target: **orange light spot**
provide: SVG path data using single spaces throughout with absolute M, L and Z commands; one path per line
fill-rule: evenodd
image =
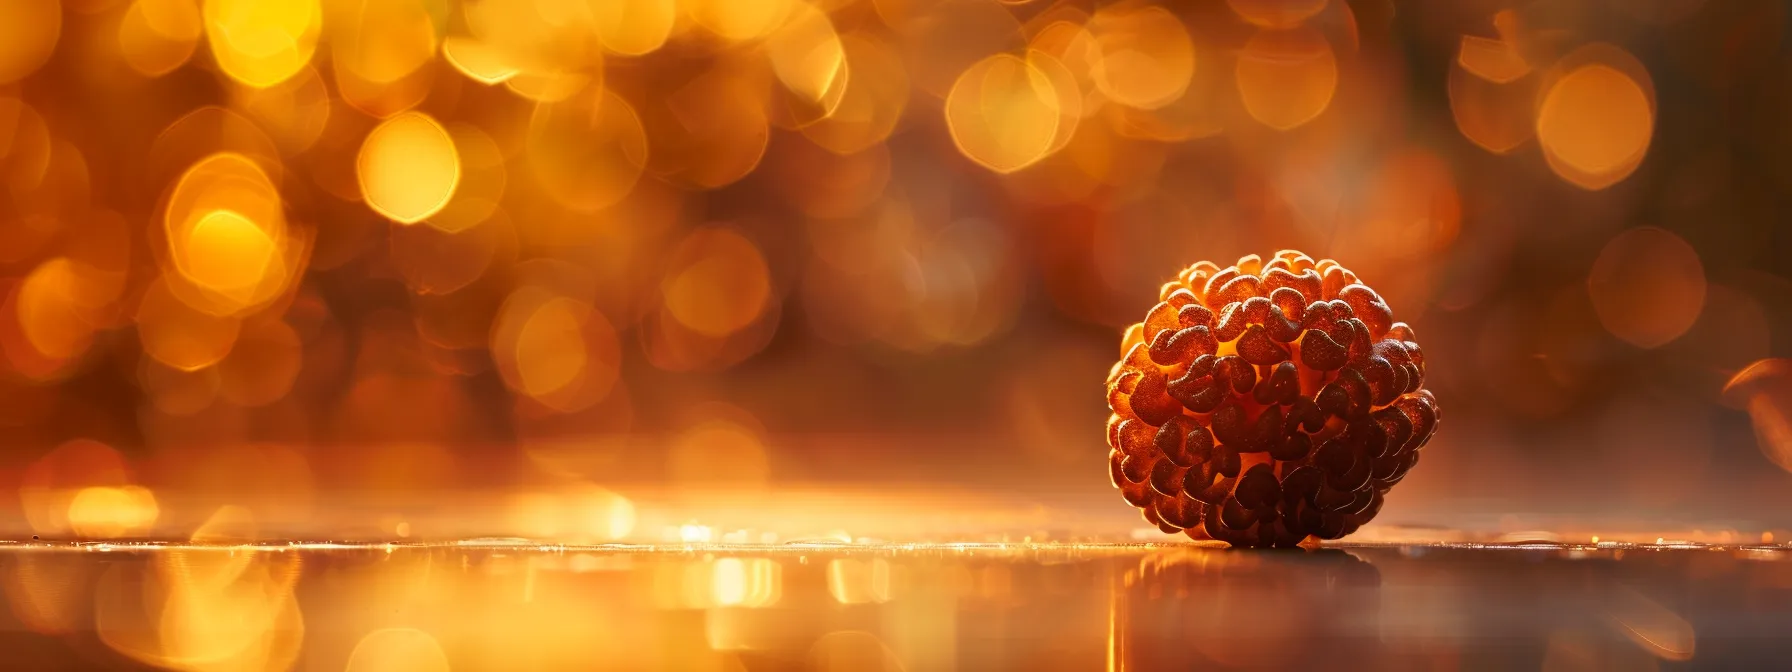
M 1698 254 L 1685 240 L 1666 230 L 1654 227 L 1637 227 L 1623 232 L 1608 241 L 1593 264 L 1588 281 L 1589 292 L 1599 320 L 1612 334 L 1639 347 L 1654 348 L 1667 344 L 1684 334 L 1697 319 L 1705 303 L 1707 283 Z
M 744 328 L 759 317 L 770 297 L 770 284 L 767 266 L 757 247 L 750 241 L 732 230 L 716 228 L 700 230 L 687 237 L 674 255 L 675 265 L 661 286 L 666 308 L 678 322 L 704 335 L 724 336 Z
M 434 118 L 422 113 L 410 112 L 388 119 L 370 132 L 358 155 L 357 168 L 362 194 L 371 209 L 402 224 L 411 224 L 422 221 L 437 213 L 448 204 L 461 179 L 460 159 L 451 136 Z
M 1260 123 L 1278 130 L 1289 130 L 1311 121 L 1326 110 L 1334 96 L 1338 76 L 1336 59 L 1331 46 L 1323 34 L 1308 26 L 1287 30 L 1260 29 L 1246 44 L 1238 56 L 1235 73 L 1239 93 L 1247 112 Z
M 1655 112 L 1653 87 L 1646 70 L 1629 54 L 1608 45 L 1595 44 L 1578 50 L 1563 59 L 1562 73 L 1548 84 L 1536 117 L 1536 133 L 1550 167 L 1564 180 L 1591 191 L 1606 188 L 1628 177 L 1642 161 L 1651 143 Z
M 945 106 L 946 119 L 954 142 L 966 157 L 996 172 L 1009 173 L 1035 163 L 1047 155 L 1058 132 L 1060 116 L 1056 89 L 1047 75 L 1026 61 L 1008 54 L 997 54 L 977 63 L 963 73 L 948 93 Z

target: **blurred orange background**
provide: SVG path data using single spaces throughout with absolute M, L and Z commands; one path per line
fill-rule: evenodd
M 877 0 L 0 0 L 0 492 L 0 538 L 190 539 L 226 516 L 234 539 L 445 539 L 515 537 L 570 542 L 1126 538 L 1143 524 L 1107 483 L 1101 385 L 1124 327 L 1145 315 L 1161 282 L 1189 263 L 1296 248 L 1350 265 L 1417 331 L 1447 420 L 1365 538 L 1528 531 L 1751 541 L 1792 527 L 1792 366 L 1792 235 L 1792 70 L 1786 5 L 1772 0 L 1573 0 L 1564 2 Z

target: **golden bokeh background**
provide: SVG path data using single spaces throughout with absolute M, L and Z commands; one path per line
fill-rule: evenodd
M 0 493 L 0 537 L 93 540 L 230 538 L 386 541 L 518 537 L 556 542 L 774 542 L 795 539 L 1126 538 L 1143 523 L 1114 501 L 1103 464 L 1101 382 L 1124 327 L 1154 301 L 1159 283 L 1188 262 L 1295 248 L 1348 263 L 1421 334 L 1448 420 L 1426 460 L 1365 535 L 1426 529 L 1654 534 L 1663 525 L 1709 540 L 1792 534 L 1792 364 L 1792 206 L 1792 66 L 1785 5 L 1769 0 L 1574 0 L 1563 2 L 1336 0 L 0 0 Z M 354 647 L 349 668 L 429 667 L 443 655 L 434 641 L 404 628 L 375 631 Z M 290 567 L 258 559 L 167 601 L 228 599 L 223 590 L 291 591 Z M 879 600 L 875 566 L 829 568 L 842 603 Z M 714 598 L 740 604 L 769 599 L 737 583 Z M 154 655 L 204 656 L 164 640 Z M 714 576 L 759 576 L 737 561 Z

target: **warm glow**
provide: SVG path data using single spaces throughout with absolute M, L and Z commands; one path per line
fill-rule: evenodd
M 1531 70 L 1530 66 L 1514 46 L 1506 41 L 1464 35 L 1461 41 L 1455 63 L 1471 74 L 1493 83 L 1510 83 L 1528 74 Z
M 1057 90 L 1049 77 L 1027 61 L 1008 54 L 997 54 L 977 63 L 963 73 L 952 87 L 945 102 L 945 115 L 954 142 L 966 157 L 996 172 L 1009 173 L 1033 164 L 1046 156 L 1058 132 L 1060 120 Z
M 765 48 L 777 76 L 789 90 L 806 102 L 821 107 L 821 117 L 831 114 L 838 105 L 849 80 L 848 64 L 840 39 L 827 15 L 812 5 L 798 1 L 783 25 L 766 38 Z
M 1196 66 L 1196 58 L 1191 38 L 1179 19 L 1163 7 L 1118 4 L 1098 10 L 1087 24 L 1100 54 L 1090 73 L 1100 91 L 1114 101 L 1137 108 L 1152 109 L 1162 107 L 1181 97 L 1187 89 Z
M 135 485 L 119 487 L 88 487 L 78 492 L 70 503 L 67 517 L 74 533 L 84 538 L 95 539 L 111 539 L 146 531 L 154 524 L 159 512 L 154 495 L 147 489 Z
M 0 85 L 16 81 L 37 70 L 50 56 L 58 41 L 62 27 L 62 9 L 58 0 L 0 0 Z
M 387 628 L 371 632 L 361 638 L 352 651 L 344 668 L 345 672 L 448 672 L 451 668 L 448 658 L 440 643 L 429 633 L 412 628 Z
M 282 200 L 265 171 L 253 160 L 241 154 L 217 153 L 194 164 L 179 179 L 164 211 L 164 224 L 174 273 L 168 288 L 194 309 L 220 316 L 239 314 L 263 304 L 283 293 L 297 268 L 302 246 L 289 239 Z
M 686 431 L 677 438 L 667 458 L 669 473 L 675 484 L 698 493 L 714 489 L 751 489 L 763 487 L 770 472 L 765 446 L 755 430 L 731 420 L 716 420 L 703 423 Z
M 214 58 L 225 74 L 248 86 L 264 88 L 277 84 L 296 74 L 309 63 L 315 50 L 321 28 L 322 13 L 317 0 L 204 0 L 203 4 L 206 35 Z
M 735 41 L 750 40 L 764 35 L 776 27 L 790 11 L 794 0 L 685 0 L 679 3 L 694 22 L 722 38 Z
M 73 529 L 74 501 L 81 493 L 94 488 L 123 492 L 130 482 L 130 475 L 123 457 L 111 446 L 89 439 L 75 439 L 61 444 L 29 463 L 21 475 L 17 494 L 26 522 L 32 531 L 46 535 L 61 535 L 73 531 L 79 535 L 83 532 Z M 116 509 L 105 505 L 115 501 L 109 493 L 101 493 L 96 500 L 94 495 L 89 495 L 89 503 L 82 507 L 82 514 L 95 513 L 97 517 L 108 516 Z M 144 500 L 135 493 L 126 493 L 125 498 L 137 505 L 126 504 L 124 508 L 140 508 Z M 83 525 L 93 522 L 92 518 L 83 518 Z M 141 519 L 127 516 L 132 523 Z
M 1537 77 L 1529 75 L 1529 67 L 1507 43 L 1465 36 L 1457 59 L 1450 64 L 1447 85 L 1451 112 L 1457 127 L 1468 140 L 1495 154 L 1508 153 L 1529 140 L 1535 133 L 1534 112 Z
M 626 537 L 634 530 L 636 523 L 636 507 L 629 499 L 607 489 L 587 484 L 576 484 L 563 488 L 522 494 L 513 498 L 509 506 L 508 523 L 515 534 L 537 540 L 565 543 L 601 543 L 617 541 Z
M 121 19 L 118 29 L 118 43 L 121 54 L 131 68 L 146 76 L 155 77 L 163 75 L 185 64 L 193 54 L 205 29 L 196 0 L 133 0 Z
M 686 238 L 677 257 L 682 262 L 669 273 L 661 287 L 667 309 L 678 322 L 702 334 L 713 336 L 723 336 L 746 327 L 760 315 L 769 300 L 770 287 L 767 266 L 757 247 L 751 241 L 732 230 L 717 228 L 701 230 Z
M 1674 233 L 1655 227 L 1640 227 L 1625 231 L 1608 241 L 1593 264 L 1588 280 L 1589 292 L 1599 320 L 1613 335 L 1642 348 L 1655 348 L 1675 340 L 1693 325 L 1705 304 L 1707 286 L 1703 266 L 1695 249 Z
M 491 350 L 505 381 L 516 392 L 562 412 L 578 411 L 604 398 L 616 383 L 620 358 L 617 336 L 606 317 L 587 304 L 528 286 L 513 293 L 505 303 L 492 336 Z
M 1235 69 L 1238 91 L 1246 109 L 1254 119 L 1276 130 L 1289 130 L 1309 122 L 1325 111 L 1332 101 L 1338 82 L 1337 61 L 1331 45 L 1322 33 L 1309 27 L 1285 30 L 1262 29 L 1247 42 L 1238 57 Z
M 866 559 L 838 559 L 828 562 L 826 574 L 829 594 L 840 604 L 884 603 L 891 598 L 890 585 L 891 580 L 889 563 L 882 558 Z
M 623 0 L 619 1 L 591 3 L 592 21 L 598 39 L 607 50 L 623 56 L 639 56 L 652 52 L 664 44 L 673 28 L 678 12 L 676 0 Z
M 1647 72 L 1628 54 L 1604 45 L 1595 45 L 1564 58 L 1567 63 L 1585 62 L 1561 74 L 1546 90 L 1536 115 L 1536 133 L 1550 166 L 1562 178 L 1585 189 L 1600 190 L 1627 178 L 1643 160 L 1654 132 L 1655 103 Z
M 19 325 L 28 343 L 43 357 L 58 360 L 73 358 L 85 352 L 90 345 L 101 316 L 98 311 L 111 297 L 98 271 L 61 257 L 46 261 L 31 272 L 19 286 L 16 305 Z
M 370 132 L 358 155 L 356 166 L 362 193 L 369 207 L 381 214 L 402 224 L 413 224 L 429 218 L 447 206 L 461 180 L 461 163 L 451 136 L 434 118 L 422 113 L 410 112 L 388 119 Z
M 462 36 L 452 36 L 445 39 L 441 46 L 443 58 L 464 75 L 482 84 L 491 85 L 502 83 L 517 75 L 520 70 L 506 62 L 500 50 L 473 38 Z
M 559 298 L 550 300 L 539 307 L 525 321 L 517 338 L 518 374 L 522 383 L 522 392 L 534 397 L 544 396 L 563 389 L 580 377 L 587 363 L 580 323 L 584 308 L 568 299 Z
M 231 317 L 219 317 L 193 308 L 184 303 L 169 290 L 166 282 L 157 281 L 144 295 L 136 313 L 138 337 L 146 353 L 173 368 L 191 371 L 215 364 L 229 353 L 239 333 L 240 321 Z
M 202 215 L 188 231 L 184 251 L 190 261 L 185 273 L 188 279 L 207 288 L 223 292 L 237 292 L 252 287 L 263 279 L 269 266 L 275 262 L 277 251 L 275 243 L 266 232 L 240 214 L 230 210 L 213 210 Z
M 614 93 L 597 88 L 557 102 L 538 105 L 529 123 L 527 153 L 534 175 L 551 197 L 566 207 L 583 212 L 593 212 L 613 205 L 628 195 L 639 179 L 648 157 L 648 145 L 640 119 L 631 106 Z
M 889 137 L 906 109 L 911 88 L 906 69 L 898 54 L 888 44 L 862 33 L 854 33 L 842 38 L 846 67 L 852 74 L 844 86 L 838 106 L 829 116 L 802 128 L 804 135 L 817 144 L 837 154 L 850 154 L 861 151 Z
M 390 85 L 398 82 L 425 66 L 434 58 L 438 39 L 435 20 L 431 15 L 431 3 L 424 0 L 355 0 L 351 10 L 331 15 L 331 64 L 340 77 L 348 77 L 375 84 Z

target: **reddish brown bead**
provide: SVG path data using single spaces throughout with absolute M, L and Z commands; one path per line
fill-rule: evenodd
M 1160 290 L 1161 301 L 1123 339 L 1123 356 L 1108 378 L 1110 477 L 1128 503 L 1140 509 L 1148 523 L 1165 531 L 1242 546 L 1291 546 L 1312 538 L 1335 539 L 1357 530 L 1381 509 L 1386 493 L 1410 471 L 1439 422 L 1436 398 L 1423 387 L 1425 361 L 1412 327 L 1397 321 L 1384 298 L 1335 261 L 1284 250 L 1265 260 L 1252 254 L 1226 269 L 1205 261 L 1188 267 Z

